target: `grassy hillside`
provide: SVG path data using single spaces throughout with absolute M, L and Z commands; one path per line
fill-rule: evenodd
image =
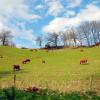
M 32 85 L 47 86 L 51 88 L 60 88 L 58 84 L 57 86 L 58 82 L 60 85 L 60 87 L 62 83 L 64 87 L 66 85 L 68 81 L 78 80 L 87 80 L 89 81 L 90 76 L 93 74 L 95 74 L 95 79 L 97 79 L 97 83 L 95 84 L 99 84 L 100 83 L 99 78 L 100 80 L 100 47 L 88 48 L 84 48 L 84 52 L 80 52 L 80 48 L 78 49 L 73 49 L 67 48 L 69 49 L 55 50 L 47 52 L 44 50 L 39 50 L 36 52 L 34 51 L 32 52 L 28 50 L 22 49 L 13 48 L 9 47 L 0 46 L 0 55 L 4 56 L 2 57 L 4 58 L 0 58 L 0 77 L 1 85 L 9 85 L 6 83 L 12 84 L 12 78 L 14 73 L 13 70 L 13 64 L 18 64 L 21 66 L 21 70 L 16 72 L 15 72 L 17 76 L 17 81 L 20 87 L 22 84 L 27 85 Z M 88 64 L 86 65 L 80 65 L 79 62 L 81 58 L 87 58 L 88 60 Z M 22 61 L 27 58 L 31 58 L 31 62 L 23 65 L 22 62 Z M 46 62 L 44 65 L 41 60 L 45 60 Z M 76 82 L 75 85 L 80 84 L 80 83 L 81 82 Z M 74 83 L 72 81 L 72 83 L 70 85 Z M 83 81 L 81 83 L 82 84 Z M 86 82 L 85 84 L 87 84 Z

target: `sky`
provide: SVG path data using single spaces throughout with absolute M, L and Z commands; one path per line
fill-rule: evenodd
M 0 0 L 0 31 L 4 29 L 12 30 L 11 31 L 13 36 L 13 40 L 17 47 L 26 47 L 31 48 L 38 47 L 35 41 L 37 35 L 38 36 L 42 36 L 47 34 L 51 32 L 59 32 L 65 30 L 70 27 L 75 27 L 79 26 L 82 22 L 87 21 L 100 20 L 100 0 Z

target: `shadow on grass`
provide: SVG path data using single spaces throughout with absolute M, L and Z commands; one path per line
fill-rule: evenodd
M 15 71 L 15 73 L 13 70 L 5 71 L 0 72 L 0 78 L 2 78 L 10 76 L 16 74 L 23 73 L 27 73 L 28 71 L 23 70 L 25 69 L 20 69 L 19 71 Z
M 10 71 L 3 71 L 1 72 L 0 73 L 0 78 L 1 78 L 11 75 L 13 73 Z

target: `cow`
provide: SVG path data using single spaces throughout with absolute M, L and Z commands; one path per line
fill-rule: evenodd
M 30 49 L 28 50 L 32 52 L 33 50 L 34 49 Z
M 13 71 L 19 71 L 20 70 L 20 66 L 19 65 L 15 65 L 14 63 L 13 67 Z
M 0 58 L 3 58 L 2 54 L 1 56 L 0 54 Z
M 45 60 L 42 60 L 42 63 L 45 63 Z
M 96 43 L 95 46 L 100 46 L 100 43 Z
M 27 64 L 25 63 L 32 61 L 30 59 L 26 59 L 22 61 L 22 64 Z
M 80 62 L 80 64 L 87 64 L 88 60 L 86 59 L 81 59 Z
M 82 50 L 81 48 L 80 52 L 84 52 L 83 48 Z

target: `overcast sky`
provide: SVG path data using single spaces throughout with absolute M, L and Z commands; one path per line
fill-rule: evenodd
M 14 40 L 17 46 L 34 47 L 36 47 L 36 43 L 34 41 L 36 36 L 39 35 L 47 34 L 49 32 L 58 32 L 64 30 L 68 27 L 74 26 L 72 27 L 74 27 L 78 26 L 81 22 L 85 21 L 100 20 L 100 0 L 0 0 L 0 30 L 5 29 L 11 29 L 14 37 Z

